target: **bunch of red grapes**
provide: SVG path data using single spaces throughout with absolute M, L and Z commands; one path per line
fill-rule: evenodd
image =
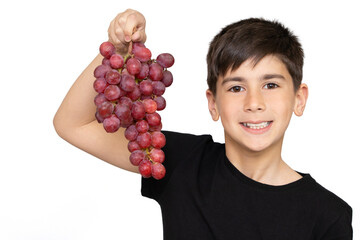
M 131 52 L 125 56 L 118 54 L 114 46 L 111 42 L 105 42 L 100 45 L 100 54 L 104 57 L 101 65 L 97 66 L 94 72 L 95 80 L 93 86 L 97 94 L 94 101 L 97 108 L 95 116 L 99 123 L 102 123 L 105 130 L 110 133 L 116 132 L 121 127 L 126 128 L 125 133 L 126 140 L 129 140 L 128 149 L 131 153 L 130 157 L 130 161 L 133 165 L 138 166 L 140 172 L 143 177 L 148 178 L 152 176 L 156 179 L 160 179 L 164 177 L 166 171 L 163 165 L 165 155 L 161 148 L 165 146 L 166 140 L 164 134 L 160 132 L 162 128 L 161 117 L 157 111 L 163 110 L 166 106 L 166 102 L 162 95 L 164 94 L 165 88 L 170 86 L 173 81 L 172 73 L 166 69 L 170 67 L 174 64 L 174 57 L 168 53 L 163 53 L 157 56 L 156 60 L 151 58 L 151 51 L 141 43 L 132 43 L 132 48 Z

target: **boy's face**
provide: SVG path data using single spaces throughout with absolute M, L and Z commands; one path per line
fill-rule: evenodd
M 295 94 L 292 79 L 285 65 L 275 56 L 270 55 L 265 57 L 254 67 L 251 60 L 245 61 L 239 68 L 232 71 L 228 71 L 224 76 L 219 78 L 217 84 L 217 92 L 215 97 L 208 89 L 207 94 L 210 112 L 215 122 L 220 116 L 225 132 L 225 140 L 226 144 L 237 148 L 241 147 L 251 151 L 261 151 L 273 146 L 281 146 L 285 131 L 287 128 L 293 112 L 297 115 L 301 116 L 305 107 L 307 96 L 307 86 L 303 83 Z

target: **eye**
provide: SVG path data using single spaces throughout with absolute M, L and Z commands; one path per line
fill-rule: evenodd
M 240 86 L 235 86 L 233 87 L 232 87 L 228 90 L 232 92 L 237 92 L 244 91 L 244 88 Z
M 268 83 L 263 87 L 266 89 L 273 89 L 279 87 L 277 84 L 273 83 Z

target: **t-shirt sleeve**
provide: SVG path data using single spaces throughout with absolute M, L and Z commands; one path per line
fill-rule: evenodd
M 189 154 L 198 146 L 202 145 L 201 143 L 208 141 L 210 139 L 212 139 L 210 135 L 201 135 L 199 136 L 185 133 L 181 133 L 168 131 L 161 131 L 165 136 L 166 140 L 166 144 L 162 149 L 165 154 L 165 159 L 163 163 L 165 167 L 166 171 L 165 177 L 159 180 L 157 180 L 151 177 L 149 178 L 142 178 L 141 183 L 141 194 L 146 197 L 154 199 L 158 201 L 162 193 L 166 187 L 170 180 L 179 163 L 180 163 L 189 159 Z

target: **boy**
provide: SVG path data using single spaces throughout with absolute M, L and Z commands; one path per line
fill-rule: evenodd
M 208 66 L 208 82 L 209 88 L 206 92 L 210 114 L 215 121 L 221 118 L 225 136 L 225 144 L 214 143 L 209 135 L 197 136 L 165 131 L 166 143 L 164 150 L 166 157 L 164 164 L 167 171 L 166 176 L 160 180 L 142 178 L 142 195 L 155 199 L 160 204 L 163 218 L 164 239 L 298 239 L 352 239 L 352 209 L 347 203 L 318 184 L 310 175 L 293 171 L 281 158 L 281 151 L 284 135 L 293 112 L 298 116 L 302 116 L 306 103 L 309 88 L 302 82 L 303 51 L 296 37 L 281 24 L 260 19 L 248 19 L 226 26 L 211 42 L 207 58 Z M 87 152 L 123 169 L 138 172 L 137 167 L 131 165 L 128 159 L 127 141 L 124 137 L 122 129 L 113 134 L 107 134 L 94 117 L 95 110 L 92 103 L 95 93 L 92 88 L 93 70 L 101 61 L 101 57 L 97 56 L 76 81 L 62 103 L 54 119 L 54 126 L 61 137 Z M 111 23 L 109 30 L 109 38 L 117 47 L 118 51 L 126 54 L 130 42 L 146 42 L 145 19 L 141 13 L 133 10 L 128 10 L 118 15 Z

